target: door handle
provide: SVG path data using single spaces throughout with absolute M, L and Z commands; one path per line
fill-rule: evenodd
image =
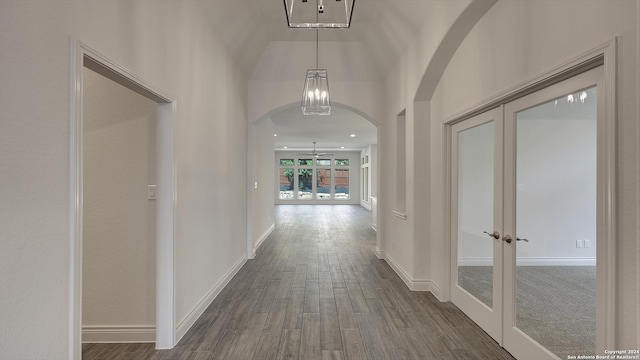
M 482 231 L 486 234 L 494 238 L 495 239 L 500 239 L 500 233 L 497 231 L 492 232 L 494 233 L 490 233 L 486 231 Z
M 510 235 L 506 235 L 501 239 L 504 241 L 509 244 L 512 243 L 512 239 Z
M 516 240 L 519 241 L 529 242 L 529 240 L 525 238 L 520 238 L 516 237 Z

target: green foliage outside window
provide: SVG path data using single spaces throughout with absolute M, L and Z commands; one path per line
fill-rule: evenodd
M 349 164 L 349 159 L 336 159 L 335 161 L 335 165 L 340 166 L 348 166 Z

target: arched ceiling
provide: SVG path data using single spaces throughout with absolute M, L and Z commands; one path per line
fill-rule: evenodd
M 285 145 L 288 150 L 311 150 L 313 141 L 317 141 L 317 149 L 323 151 L 359 150 L 377 142 L 377 127 L 363 117 L 348 109 L 334 104 L 330 116 L 303 116 L 301 109 L 297 106 L 287 109 L 275 114 L 270 117 L 274 125 L 276 135 L 275 144 L 277 150 L 284 150 Z
M 365 47 L 369 60 L 376 68 L 379 74 L 387 74 L 408 44 L 428 22 L 438 22 L 438 16 L 449 9 L 462 9 L 469 4 L 471 0 L 356 0 L 351 28 L 346 30 L 338 29 L 321 30 L 321 41 L 334 42 L 359 42 Z M 282 0 L 207 0 L 199 3 L 205 16 L 219 34 L 247 75 L 250 75 L 267 45 L 270 41 L 315 41 L 315 31 L 304 29 L 288 29 Z
M 467 11 L 473 13 L 479 10 L 468 6 L 473 0 L 356 0 L 351 29 L 320 29 L 320 63 L 330 69 L 333 79 L 352 81 L 383 81 L 412 42 L 426 30 L 451 25 L 445 18 L 458 17 L 465 8 L 473 8 Z M 311 60 L 316 38 L 314 30 L 302 29 L 288 29 L 282 0 L 204 0 L 197 3 L 202 9 L 203 19 L 210 22 L 250 81 L 297 81 L 298 75 L 302 87 L 302 75 Z M 336 151 L 343 146 L 347 149 L 360 149 L 377 142 L 377 128 L 363 117 L 348 109 L 335 106 L 330 117 L 303 116 L 299 107 L 290 108 L 271 116 L 277 133 L 276 148 L 281 150 L 285 145 L 290 149 L 310 149 L 313 141 L 318 141 L 318 149 Z M 451 49 L 443 46 L 440 52 L 448 54 L 458 46 L 454 44 Z M 300 58 L 299 51 L 304 51 L 309 57 Z M 336 68 L 344 71 L 336 74 Z M 357 134 L 354 139 L 349 134 Z M 485 0 L 490 3 L 496 0 Z

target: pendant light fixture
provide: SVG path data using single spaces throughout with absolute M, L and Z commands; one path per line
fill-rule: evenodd
M 289 28 L 310 29 L 316 29 L 320 28 L 329 29 L 348 29 L 350 28 L 355 0 L 283 0 L 285 9 L 287 24 Z M 321 14 L 320 18 L 313 14 Z
M 319 69 L 318 66 L 318 31 L 316 28 L 316 69 L 307 69 L 305 80 L 302 97 L 301 107 L 304 115 L 330 115 L 331 110 L 328 81 L 328 74 L 326 69 Z

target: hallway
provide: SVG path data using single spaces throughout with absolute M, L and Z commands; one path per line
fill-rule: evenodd
M 276 228 L 260 249 L 256 259 L 248 261 L 175 348 L 171 350 L 155 351 L 152 344 L 83 344 L 83 359 L 389 359 L 513 359 L 510 355 L 452 304 L 440 302 L 428 292 L 411 292 L 385 261 L 377 259 L 374 253 L 376 233 L 370 227 L 371 213 L 359 206 L 342 205 L 330 206 L 276 205 Z

